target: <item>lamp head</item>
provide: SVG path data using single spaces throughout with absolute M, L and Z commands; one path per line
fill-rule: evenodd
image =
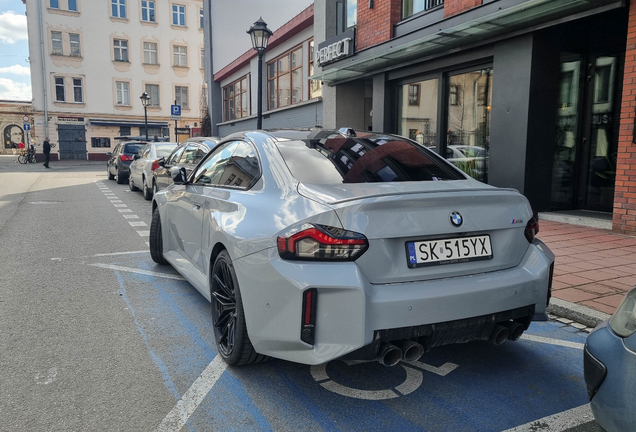
M 266 24 L 261 17 L 254 24 L 247 32 L 250 36 L 252 40 L 252 45 L 254 49 L 258 52 L 264 52 L 267 47 L 269 38 L 273 33 L 270 29 L 268 29 Z

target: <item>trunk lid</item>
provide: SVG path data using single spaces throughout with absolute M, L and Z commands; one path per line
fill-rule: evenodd
M 299 192 L 308 198 L 322 202 L 334 208 L 344 228 L 364 234 L 369 239 L 369 250 L 355 262 L 371 283 L 378 284 L 417 281 L 454 277 L 499 270 L 514 267 L 520 263 L 529 245 L 524 235 L 526 223 L 533 214 L 526 198 L 514 190 L 494 188 L 477 182 L 459 181 L 380 184 L 299 185 Z M 489 235 L 492 249 L 492 259 L 432 265 L 414 268 L 409 267 L 406 242 L 468 238 Z M 450 221 L 451 212 L 459 212 L 464 220 L 460 227 L 453 226 Z

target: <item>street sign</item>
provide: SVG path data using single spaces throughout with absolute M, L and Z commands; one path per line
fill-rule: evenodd
M 174 120 L 180 120 L 181 118 L 181 106 L 179 105 L 171 105 L 171 119 Z
M 25 131 L 29 131 L 31 129 L 31 125 L 29 123 L 25 123 L 24 125 L 23 123 L 23 130 Z
M 25 115 L 22 118 L 25 123 L 29 121 L 29 116 Z

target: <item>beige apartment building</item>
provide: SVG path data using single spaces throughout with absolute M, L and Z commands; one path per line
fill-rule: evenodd
M 33 99 L 33 138 L 39 146 L 47 135 L 55 144 L 53 158 L 103 160 L 117 143 L 117 136 L 146 136 L 144 109 L 140 96 L 146 91 L 150 99 L 147 109 L 149 138 L 164 137 L 174 142 L 197 134 L 202 117 L 201 106 L 206 107 L 204 69 L 203 0 L 154 1 L 150 0 L 22 0 L 26 4 Z M 175 122 L 171 117 L 171 107 L 175 102 L 182 107 L 181 119 Z

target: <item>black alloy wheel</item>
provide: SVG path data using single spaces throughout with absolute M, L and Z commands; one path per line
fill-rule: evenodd
M 241 296 L 233 265 L 227 251 L 223 250 L 219 254 L 214 263 L 211 274 L 211 312 L 216 343 L 219 353 L 225 362 L 234 366 L 239 366 L 261 362 L 269 359 L 269 357 L 256 353 L 248 336 Z
M 152 191 L 147 185 L 147 182 L 145 177 L 144 175 L 142 182 L 143 184 L 142 189 L 145 201 L 146 200 L 151 200 L 153 196 Z
M 122 175 L 121 172 L 120 168 L 117 168 L 117 176 L 116 180 L 117 184 L 123 184 L 125 179 Z
M 150 229 L 149 238 L 149 247 L 152 259 L 155 263 L 163 265 L 169 264 L 167 260 L 163 257 L 163 243 L 161 223 L 158 207 L 153 210 Z
M 132 191 L 138 191 L 139 189 L 139 188 L 135 186 L 133 180 L 132 175 L 129 175 L 128 184 L 129 182 L 129 189 Z
M 108 180 L 114 180 L 115 178 L 116 177 L 112 174 L 111 174 L 109 165 L 107 163 L 107 170 Z

